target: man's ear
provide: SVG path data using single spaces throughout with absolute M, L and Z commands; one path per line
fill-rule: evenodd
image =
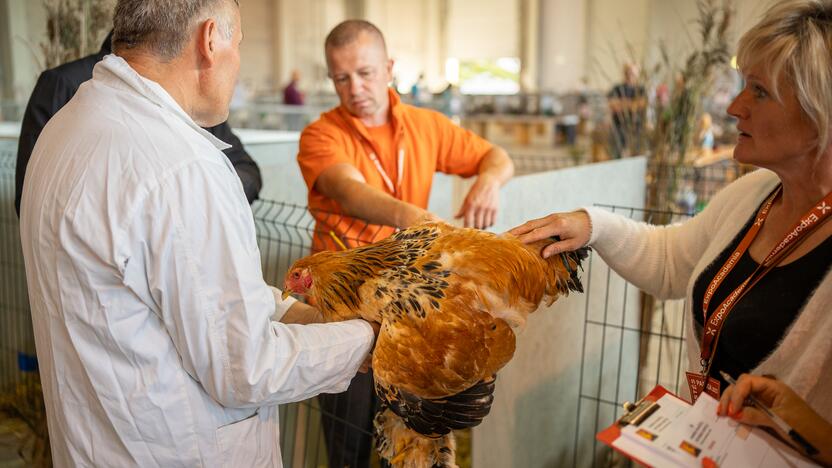
M 387 59 L 386 69 L 389 79 L 388 81 L 392 81 L 393 77 L 393 75 L 394 59 Z
M 209 63 L 213 63 L 217 46 L 218 34 L 219 33 L 215 19 L 210 18 L 199 25 L 196 37 L 197 44 L 196 45 L 197 50 L 201 58 L 208 61 Z

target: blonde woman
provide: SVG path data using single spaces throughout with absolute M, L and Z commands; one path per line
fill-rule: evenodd
M 762 168 L 732 183 L 716 196 L 702 213 L 683 224 L 661 227 L 638 223 L 597 208 L 551 215 L 525 223 L 511 231 L 527 243 L 557 235 L 562 239 L 543 249 L 544 257 L 590 244 L 612 268 L 637 286 L 661 298 L 687 298 L 689 379 L 694 394 L 704 390 L 716 395 L 727 386 L 717 371 L 724 371 L 736 377 L 743 373 L 770 374 L 787 384 L 822 417 L 832 421 L 832 276 L 832 145 L 830 139 L 832 104 L 832 2 L 818 0 L 780 1 L 739 41 L 738 60 L 746 84 L 727 111 L 738 120 L 739 138 L 733 155 L 737 161 Z

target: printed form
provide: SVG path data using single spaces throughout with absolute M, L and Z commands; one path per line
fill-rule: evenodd
M 660 408 L 638 425 L 629 425 L 621 428 L 621 435 L 612 445 L 648 465 L 659 466 L 673 466 L 701 468 L 703 459 L 709 456 L 718 466 L 731 467 L 807 467 L 818 466 L 800 455 L 795 450 L 763 430 L 742 425 L 726 417 L 718 417 L 716 413 L 718 401 L 704 393 L 693 406 L 667 393 L 656 402 Z

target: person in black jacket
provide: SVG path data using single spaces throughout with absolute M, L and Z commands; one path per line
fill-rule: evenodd
M 99 52 L 45 71 L 39 76 L 24 113 L 18 147 L 15 184 L 15 208 L 19 217 L 21 198 L 26 168 L 37 140 L 46 122 L 73 97 L 82 83 L 92 78 L 93 68 L 105 55 L 111 54 L 112 30 L 106 38 Z M 262 185 L 260 170 L 256 163 L 244 149 L 238 137 L 233 134 L 228 123 L 225 122 L 217 126 L 205 129 L 232 147 L 223 151 L 234 167 L 241 181 L 247 198 L 250 204 L 257 199 Z

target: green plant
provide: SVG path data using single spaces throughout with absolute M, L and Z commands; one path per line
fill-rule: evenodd
M 681 66 L 673 63 L 664 45 L 660 44 L 660 62 L 653 69 L 654 77 L 673 84 L 668 86 L 669 100 L 664 102 L 660 99 L 656 100 L 654 111 L 656 121 L 649 137 L 650 174 L 648 174 L 648 192 L 647 205 L 650 209 L 673 211 L 679 176 L 678 172 L 690 152 L 703 100 L 708 94 L 716 74 L 729 66 L 731 55 L 728 35 L 734 15 L 733 0 L 724 0 L 718 5 L 715 0 L 697 0 L 698 16 L 696 20 L 699 41 Z

